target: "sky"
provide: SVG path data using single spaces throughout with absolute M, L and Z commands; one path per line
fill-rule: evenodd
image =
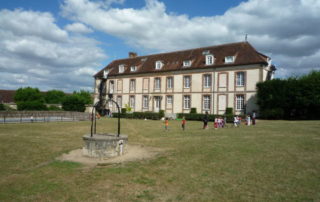
M 0 0 L 0 89 L 16 89 L 29 86 L 38 88 L 43 91 L 55 89 L 70 92 L 77 90 L 86 90 L 93 91 L 94 80 L 93 75 L 113 60 L 128 57 L 128 52 L 132 51 L 143 55 L 244 41 L 247 33 L 249 42 L 260 52 L 272 58 L 272 62 L 277 68 L 276 77 L 283 78 L 305 74 L 313 70 L 320 70 L 320 0 L 176 0 Z

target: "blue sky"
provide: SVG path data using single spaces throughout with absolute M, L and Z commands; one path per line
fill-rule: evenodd
M 246 33 L 251 44 L 259 51 L 271 57 L 278 68 L 277 77 L 285 77 L 307 73 L 312 70 L 320 70 L 320 43 L 318 39 L 320 32 L 320 1 L 314 0 L 249 0 L 245 1 L 235 0 L 119 0 L 60 0 L 56 1 L 46 0 L 0 0 L 0 89 L 14 89 L 27 86 L 37 87 L 42 90 L 59 89 L 69 92 L 81 89 L 92 90 L 93 84 L 92 75 L 112 60 L 127 57 L 128 51 L 135 51 L 140 55 L 228 43 L 243 41 Z

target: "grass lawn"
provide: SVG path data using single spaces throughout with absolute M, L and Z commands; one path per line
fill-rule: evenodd
M 122 120 L 122 133 L 129 135 L 129 143 L 169 149 L 152 159 L 141 161 L 90 168 L 78 163 L 56 161 L 55 158 L 66 152 L 82 147 L 82 136 L 90 130 L 90 122 L 66 122 L 48 123 L 6 124 L 0 125 L 0 201 L 178 201 L 320 201 L 320 121 L 258 121 L 257 126 L 234 128 L 201 130 L 202 122 L 187 122 L 186 132 L 180 129 L 180 121 L 169 121 L 169 131 L 164 131 L 164 125 L 161 121 Z M 116 132 L 116 119 L 98 120 L 98 132 Z

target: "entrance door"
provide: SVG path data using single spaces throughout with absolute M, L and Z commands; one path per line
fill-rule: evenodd
M 161 100 L 160 96 L 155 96 L 154 99 L 154 110 L 155 112 L 159 112 L 159 111 L 161 107 Z

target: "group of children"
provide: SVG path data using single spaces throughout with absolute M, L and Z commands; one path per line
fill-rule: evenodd
M 228 127 L 227 126 L 227 118 L 225 117 L 219 117 L 215 118 L 213 125 L 215 129 Z M 251 124 L 254 125 L 256 124 L 255 117 L 256 119 L 255 113 L 251 114 L 253 115 L 247 115 L 245 119 L 245 125 L 250 126 Z M 236 127 L 240 126 L 242 120 L 240 116 L 235 116 L 234 119 L 234 127 Z M 209 121 L 208 116 L 205 116 L 203 119 L 203 129 L 207 129 L 208 127 L 208 123 Z M 181 123 L 182 130 L 185 130 L 186 126 L 186 121 L 185 117 L 183 117 Z M 169 119 L 167 118 L 165 118 L 165 130 L 168 130 L 169 126 Z

